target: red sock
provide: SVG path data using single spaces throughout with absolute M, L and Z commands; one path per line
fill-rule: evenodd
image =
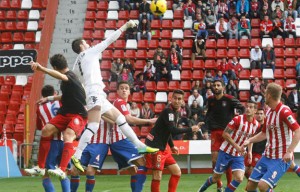
M 232 180 L 232 169 L 230 168 L 229 167 L 226 171 L 227 185 L 228 187 L 231 182 Z
M 64 147 L 63 149 L 62 156 L 60 164 L 60 168 L 62 171 L 66 171 L 66 169 L 70 160 L 73 155 L 75 151 L 73 145 L 73 143 L 64 143 Z
M 155 180 L 153 179 L 151 183 L 151 192 L 160 192 L 160 180 Z
M 180 176 L 176 175 L 171 175 L 169 182 L 168 188 L 168 192 L 176 192 L 177 186 L 179 182 L 180 178 Z
M 40 144 L 39 143 L 38 159 L 38 164 L 39 168 L 45 168 L 45 165 L 49 150 L 50 150 L 51 142 L 51 138 L 53 137 L 41 137 Z

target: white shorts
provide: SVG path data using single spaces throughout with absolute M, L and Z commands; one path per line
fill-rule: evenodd
M 115 107 L 107 100 L 107 96 L 103 89 L 97 86 L 98 87 L 94 86 L 86 90 L 87 96 L 87 106 L 86 106 L 88 111 L 90 110 L 96 106 L 100 106 L 101 108 L 101 115 L 105 113 Z

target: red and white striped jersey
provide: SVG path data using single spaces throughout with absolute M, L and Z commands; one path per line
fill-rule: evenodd
M 250 137 L 255 134 L 256 130 L 258 129 L 260 125 L 256 119 L 254 117 L 252 121 L 252 122 L 247 121 L 246 115 L 244 114 L 245 115 L 240 115 L 235 117 L 228 123 L 227 127 L 233 130 L 233 131 L 230 135 L 232 136 L 231 137 L 236 144 L 240 146 L 244 143 L 244 141 Z M 237 152 L 235 148 L 229 142 L 225 140 L 222 144 L 220 148 L 220 149 L 228 154 L 235 156 L 241 156 L 241 154 Z
M 266 117 L 264 126 L 262 130 L 266 134 L 267 138 L 267 142 L 266 147 L 264 154 L 267 157 L 273 159 L 283 158 L 283 157 L 286 152 L 292 141 L 292 131 L 294 131 L 299 128 L 299 125 L 295 119 L 292 112 L 288 106 L 284 105 L 280 102 L 275 109 L 276 110 L 273 110 L 269 109 L 266 114 Z
M 38 130 L 42 130 L 42 129 L 50 120 L 56 116 L 58 110 L 61 106 L 61 102 L 59 101 L 51 101 L 53 102 L 49 102 L 39 105 L 37 109 L 37 113 L 36 125 Z M 52 138 L 56 140 L 58 137 L 53 136 L 55 137 L 54 138 Z M 60 137 L 61 139 L 61 135 L 59 133 L 59 139 Z

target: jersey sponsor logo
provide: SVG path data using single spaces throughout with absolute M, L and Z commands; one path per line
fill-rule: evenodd
M 296 122 L 292 115 L 289 115 L 287 118 L 287 119 L 290 123 L 291 124 L 295 123 Z
M 173 113 L 169 113 L 168 115 L 169 117 L 169 121 L 174 121 L 174 114 Z
M 73 121 L 75 125 L 79 125 L 79 119 L 77 118 L 76 117 Z
M 92 102 L 95 104 L 97 102 L 98 98 L 95 96 L 91 96 Z
M 125 105 L 121 105 L 121 109 L 124 111 L 127 111 L 127 107 Z
M 227 102 L 226 101 L 222 101 L 222 106 L 225 107 L 227 106 Z

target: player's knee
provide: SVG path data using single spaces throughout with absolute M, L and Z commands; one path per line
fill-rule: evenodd
M 221 179 L 221 175 L 220 174 L 216 174 L 214 173 L 212 177 L 212 182 L 215 183 L 219 180 Z
M 42 136 L 44 137 L 48 137 L 52 135 L 53 135 L 54 131 L 53 129 L 53 125 L 49 124 L 46 124 L 44 128 L 42 130 Z
M 241 176 L 237 177 L 235 179 L 238 183 L 242 183 L 243 181 L 243 177 Z
M 153 170 L 153 174 L 152 172 L 153 176 L 154 181 L 155 180 L 159 180 L 159 182 L 162 178 L 162 174 L 161 171 L 159 171 Z
M 89 176 L 94 176 L 96 172 L 96 169 L 90 166 L 88 166 L 86 171 L 86 175 Z
M 260 181 L 258 184 L 258 189 L 262 192 L 264 192 L 268 190 L 269 189 L 269 185 L 264 182 Z
M 72 128 L 68 128 L 64 131 L 63 136 L 64 142 L 71 142 L 76 138 L 76 134 L 75 134 L 74 130 L 70 129 Z
M 128 170 L 129 174 L 132 175 L 136 175 L 137 173 L 137 169 L 134 165 L 134 167 L 130 167 Z

